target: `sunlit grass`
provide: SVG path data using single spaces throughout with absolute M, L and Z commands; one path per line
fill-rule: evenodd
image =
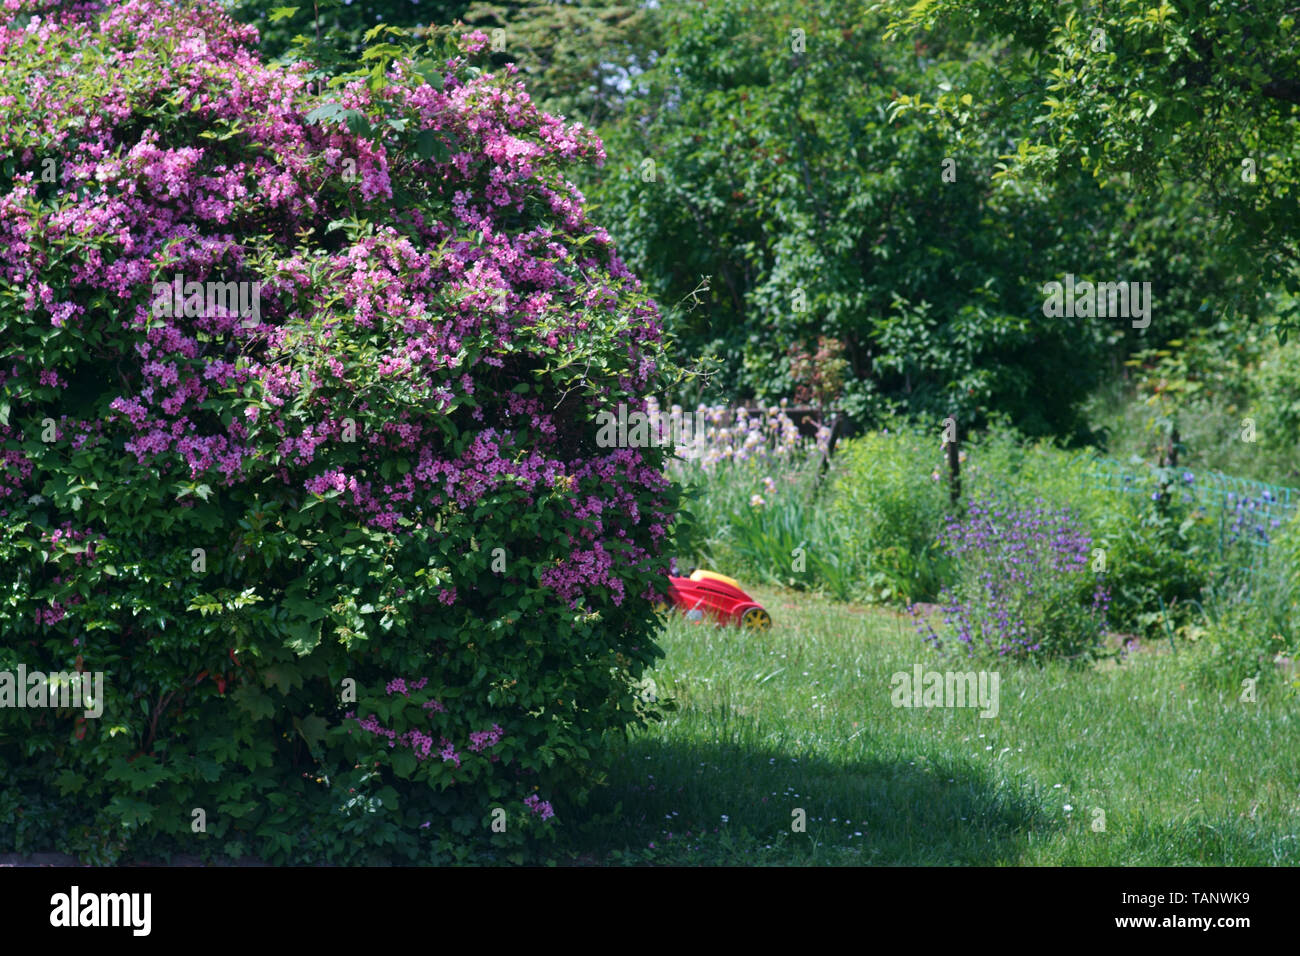
M 891 706 L 890 676 L 919 662 L 929 669 L 972 669 L 960 664 L 945 665 L 923 647 L 908 620 L 888 611 L 863 609 L 791 591 L 754 590 L 776 620 L 773 630 L 758 637 L 670 618 L 662 639 L 668 656 L 653 675 L 661 696 L 674 698 L 679 708 L 653 729 L 617 746 L 609 785 L 587 810 L 594 819 L 573 851 L 584 861 L 755 864 L 1260 865 L 1300 863 L 1295 819 L 1300 807 L 1300 748 L 1295 698 L 1286 689 L 1262 690 L 1257 704 L 1183 685 L 1172 654 L 1138 654 L 1120 668 L 1076 670 L 1061 665 L 1002 667 L 999 715 L 982 719 L 975 709 L 910 709 Z M 792 833 L 793 812 L 806 812 L 807 832 Z

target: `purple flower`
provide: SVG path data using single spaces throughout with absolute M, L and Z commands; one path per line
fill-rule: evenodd
M 1087 560 L 1092 541 L 1068 509 L 1049 510 L 1040 500 L 1032 508 L 994 507 L 973 500 L 962 519 L 950 517 L 940 537 L 947 553 L 956 560 L 959 571 L 957 585 L 940 593 L 943 626 L 940 633 L 913 608 L 912 614 L 921 637 L 941 648 L 948 639 L 971 655 L 987 652 L 1003 656 L 1025 656 L 1049 649 L 1072 655 L 1090 649 L 1104 628 L 1109 597 L 1099 575 L 1089 576 Z
M 523 799 L 524 804 L 535 814 L 539 816 L 543 821 L 555 816 L 552 805 L 548 801 L 543 801 L 534 793 Z

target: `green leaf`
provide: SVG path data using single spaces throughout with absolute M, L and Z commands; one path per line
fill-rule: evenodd
M 373 135 L 373 130 L 369 121 L 365 115 L 358 111 L 349 109 L 344 111 L 343 115 L 347 126 L 350 131 L 358 136 L 369 138 Z
M 261 672 L 263 684 L 268 687 L 277 686 L 281 693 L 286 695 L 294 688 L 302 685 L 302 676 L 297 664 L 285 662 L 281 662 L 264 667 Z
M 417 762 L 414 754 L 406 750 L 397 750 L 392 753 L 392 764 L 394 772 L 397 776 L 404 778 L 408 778 L 414 773 Z
M 277 7 L 270 10 L 269 23 L 275 23 L 293 16 L 299 8 L 297 7 Z
M 314 123 L 318 124 L 334 120 L 344 115 L 345 111 L 343 107 L 336 103 L 326 103 L 314 109 L 306 115 L 306 121 L 309 123 Z
M 274 717 L 275 709 L 271 698 L 256 687 L 250 684 L 245 684 L 238 687 L 230 696 L 239 708 L 247 713 L 255 720 Z
M 55 779 L 55 785 L 61 794 L 66 795 L 73 793 L 79 792 L 85 784 L 85 778 L 69 769 L 64 769 Z
M 416 142 L 416 152 L 420 159 L 427 161 L 432 155 L 434 147 L 437 141 L 437 134 L 435 130 L 431 129 L 424 129 L 418 134 Z
M 301 719 L 294 717 L 293 722 L 296 729 L 310 747 L 316 746 L 320 741 L 324 740 L 328 729 L 325 719 L 317 715 L 311 715 Z
M 401 48 L 394 44 L 386 43 L 367 48 L 362 54 L 361 61 L 366 62 L 383 57 L 387 57 L 391 58 L 399 55 L 403 52 Z
M 305 656 L 313 651 L 320 643 L 322 634 L 322 626 L 320 621 L 298 621 L 285 627 L 290 636 L 285 644 L 299 656 Z
M 441 90 L 445 81 L 441 66 L 433 60 L 423 60 L 416 67 L 416 72 L 433 88 Z
M 149 756 L 140 756 L 132 762 L 120 757 L 112 762 L 105 774 L 105 779 L 125 782 L 133 791 L 142 791 L 151 788 L 167 775 L 166 769 L 156 758 Z
M 109 810 L 116 815 L 121 822 L 133 826 L 141 826 L 147 823 L 152 819 L 153 807 L 147 802 L 130 798 L 119 794 L 110 801 Z

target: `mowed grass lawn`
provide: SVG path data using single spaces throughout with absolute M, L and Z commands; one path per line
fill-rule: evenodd
M 1300 863 L 1300 726 L 1295 698 L 1285 690 L 1260 693 L 1258 704 L 1185 685 L 1169 653 L 1136 653 L 1121 667 L 1086 669 L 1002 665 L 999 715 L 982 719 L 975 708 L 898 709 L 891 704 L 891 675 L 921 662 L 927 670 L 979 668 L 941 662 L 917 637 L 909 619 L 889 611 L 841 605 L 796 592 L 757 589 L 751 593 L 774 614 L 774 628 L 760 637 L 673 618 L 661 638 L 668 655 L 653 675 L 659 694 L 678 705 L 664 722 L 618 746 L 608 786 L 587 807 L 592 820 L 564 861 L 680 864 L 1293 865 Z M 791 832 L 796 808 L 806 812 L 806 833 Z

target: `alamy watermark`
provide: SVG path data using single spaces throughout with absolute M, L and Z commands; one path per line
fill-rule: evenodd
M 244 327 L 260 325 L 260 310 L 261 282 L 233 281 L 184 282 L 181 274 L 176 274 L 171 282 L 154 282 L 152 314 L 156 317 L 212 317 L 235 316 L 242 318 Z
M 920 663 L 914 665 L 913 673 L 897 672 L 891 676 L 891 701 L 894 707 L 922 708 L 947 707 L 979 707 L 981 718 L 995 718 L 999 711 L 1000 672 L 953 672 L 924 671 Z
M 149 936 L 151 931 L 151 892 L 116 893 L 100 892 L 81 892 L 78 885 L 72 885 L 68 893 L 57 893 L 51 896 L 50 926 L 61 928 L 94 927 L 130 927 L 134 936 Z
M 103 713 L 104 699 L 103 692 L 104 672 L 59 672 L 48 674 L 38 671 L 28 672 L 25 665 L 19 665 L 16 672 L 0 671 L 0 707 L 29 708 L 83 709 L 85 718 L 98 719 Z
M 1151 282 L 1100 282 L 1095 284 L 1085 281 L 1076 284 L 1074 274 L 1067 274 L 1065 283 L 1053 281 L 1047 283 L 1041 288 L 1046 298 L 1042 308 L 1045 316 L 1054 318 L 1065 317 L 1131 318 L 1133 328 L 1143 329 L 1149 326 L 1152 303 Z
M 647 411 L 630 411 L 625 403 L 620 403 L 615 411 L 603 410 L 597 414 L 598 431 L 596 441 L 599 448 L 637 448 L 671 446 L 678 458 L 697 459 L 705 454 L 705 415 L 701 412 L 686 412 L 676 405 L 666 414 L 652 401 L 647 403 Z

